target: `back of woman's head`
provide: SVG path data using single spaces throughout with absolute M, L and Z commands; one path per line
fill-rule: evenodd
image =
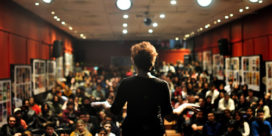
M 139 43 L 132 46 L 131 49 L 131 56 L 134 62 L 134 63 L 137 67 L 138 68 L 145 71 L 150 71 L 152 66 L 155 64 L 155 61 L 158 54 L 154 46 L 148 42 L 144 41 L 144 42 Z

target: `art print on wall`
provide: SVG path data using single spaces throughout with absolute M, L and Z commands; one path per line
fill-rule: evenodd
M 34 95 L 36 95 L 42 93 L 46 91 L 46 64 L 45 60 L 35 59 L 32 61 L 33 73 L 33 87 Z
M 0 80 L 0 127 L 5 124 L 7 123 L 7 118 L 10 114 L 11 116 L 12 111 L 11 98 L 11 81 L 9 80 Z
M 211 51 L 204 51 L 203 54 L 203 70 L 208 72 L 208 74 L 212 74 L 212 55 Z
M 73 55 L 74 54 L 64 53 L 65 59 L 65 76 L 68 76 L 69 74 L 69 72 L 73 72 L 74 69 L 73 64 Z
M 242 84 L 247 84 L 249 89 L 251 89 L 255 91 L 260 91 L 260 56 L 245 56 L 241 58 L 241 68 Z
M 224 80 L 224 56 L 219 54 L 215 54 L 214 56 L 213 54 L 213 75 L 217 77 L 217 79 L 222 80 Z
M 266 62 L 265 66 L 266 64 L 266 93 L 270 93 L 270 95 L 272 92 L 272 61 L 268 61 L 270 62 Z M 271 99 L 272 99 L 272 95 L 271 95 Z
M 230 81 L 228 80 L 232 80 L 232 81 L 237 83 L 240 84 L 240 61 L 239 57 L 233 57 L 229 58 L 225 58 L 225 70 L 226 84 L 229 84 L 228 82 Z
M 47 63 L 47 89 L 50 90 L 54 87 L 56 78 L 56 62 L 52 60 L 48 60 Z
M 31 67 L 30 65 L 12 65 L 11 68 L 11 77 L 13 77 L 13 86 L 12 91 L 14 95 L 13 100 L 15 108 L 16 107 L 21 107 L 22 105 L 23 100 L 27 99 L 32 96 L 32 87 L 31 76 L 32 72 Z

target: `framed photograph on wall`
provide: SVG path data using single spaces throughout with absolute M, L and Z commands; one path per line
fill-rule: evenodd
M 7 123 L 7 117 L 12 114 L 11 95 L 11 80 L 7 79 L 3 79 L 2 81 L 0 78 L 0 127 L 3 127 L 1 126 Z
M 225 78 L 226 76 L 225 80 L 226 84 L 230 84 L 228 83 L 230 79 L 239 84 L 240 84 L 241 80 L 240 82 L 240 58 L 238 57 L 227 57 L 229 58 L 225 58 Z
M 63 63 L 63 57 L 62 56 L 57 58 L 56 59 L 56 78 L 59 79 L 64 77 L 63 72 L 64 72 Z
M 46 65 L 47 69 L 47 81 L 46 79 L 47 83 L 47 90 L 50 90 L 54 87 L 56 79 L 56 61 L 52 60 L 47 60 L 47 67 Z
M 12 85 L 12 92 L 14 96 L 13 99 L 13 103 L 15 107 L 21 107 L 23 102 L 23 100 L 27 99 L 32 96 L 32 84 L 31 80 L 32 76 L 32 70 L 30 65 L 11 65 L 11 69 Z
M 213 57 L 213 75 L 217 77 L 217 79 L 222 80 L 224 80 L 224 56 L 219 54 L 214 54 Z
M 45 60 L 37 59 L 33 59 L 32 61 L 33 77 L 32 75 L 33 87 L 34 95 L 36 95 L 42 93 L 46 91 L 46 62 Z
M 261 83 L 260 84 L 261 78 L 260 70 L 261 66 L 260 64 L 261 62 L 261 57 L 259 56 L 244 56 L 242 57 L 241 58 L 241 75 L 242 79 L 241 83 L 243 84 L 247 84 L 249 89 L 251 89 L 255 91 L 260 91 L 260 87 Z
M 203 65 L 203 70 L 208 72 L 208 74 L 212 74 L 212 55 L 211 51 L 204 51 L 203 54 L 203 63 L 202 67 Z
M 266 93 L 272 93 L 272 61 L 267 61 L 266 63 L 265 61 L 266 75 Z M 271 98 L 272 100 L 272 96 L 271 94 Z

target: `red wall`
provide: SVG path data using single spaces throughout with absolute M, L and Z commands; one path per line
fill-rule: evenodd
M 64 48 L 65 52 L 72 53 L 73 49 L 72 48 L 72 37 L 43 20 L 32 13 L 22 8 L 16 4 L 9 0 L 1 0 L 0 3 L 0 79 L 5 78 L 10 78 L 10 64 L 30 64 L 30 60 L 34 58 L 43 59 L 50 59 L 50 49 L 52 50 L 51 46 L 54 40 L 64 40 Z
M 195 39 L 196 46 L 195 51 L 200 52 L 207 50 L 212 50 L 212 53 L 219 53 L 217 45 L 217 41 L 222 38 L 227 38 L 232 44 L 232 56 L 240 56 L 257 55 L 262 54 L 264 61 L 272 60 L 272 13 L 272 5 L 256 12 L 253 14 L 244 17 L 240 19 L 230 23 L 224 25 L 204 33 L 197 37 Z
M 172 50 L 168 49 L 170 50 L 163 50 L 159 51 L 159 56 L 158 54 L 159 61 L 164 61 L 168 63 L 171 63 L 176 64 L 176 61 L 179 60 L 183 62 L 184 62 L 184 55 L 188 55 L 190 54 L 190 50 L 188 49 L 170 49 Z

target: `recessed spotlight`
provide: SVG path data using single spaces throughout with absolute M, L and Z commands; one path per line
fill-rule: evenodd
M 58 16 L 54 16 L 54 19 L 58 19 Z
M 202 31 L 204 29 L 202 27 L 198 30 Z
M 132 5 L 132 1 L 130 0 L 117 0 L 116 3 L 117 8 L 121 10 L 126 10 L 130 9 Z
M 229 16 L 225 16 L 225 19 L 229 19 Z
M 123 17 L 125 19 L 127 19 L 129 16 L 126 14 L 124 14 Z
M 262 3 L 263 3 L 263 0 L 260 0 L 257 2 Z
M 210 6 L 213 0 L 197 0 L 197 2 L 201 7 L 205 7 Z
M 165 18 L 165 14 L 160 14 L 160 18 L 162 19 Z
M 233 17 L 233 16 L 232 12 L 229 16 L 232 17 Z
M 123 23 L 123 27 L 127 27 L 129 25 L 127 23 Z
M 154 27 L 157 27 L 158 25 L 159 24 L 155 22 L 151 25 Z
M 39 6 L 39 3 L 37 2 L 36 1 L 35 6 Z
M 249 8 L 249 6 L 246 6 L 245 9 L 248 10 Z
M 244 10 L 243 9 L 239 9 L 239 11 L 241 14 Z
M 73 30 L 74 29 L 70 26 L 69 25 L 69 30 Z
M 170 0 L 170 4 L 172 5 L 176 5 L 177 3 L 177 1 L 175 0 Z
M 206 29 L 210 27 L 210 24 L 206 24 L 205 27 Z
M 175 40 L 178 41 L 179 39 L 179 37 L 175 37 Z
M 214 21 L 214 24 L 217 24 L 217 21 Z
M 84 37 L 84 34 L 80 34 L 81 37 Z
M 56 13 L 53 11 L 50 13 L 53 15 Z
M 153 31 L 154 30 L 150 29 L 149 28 L 148 33 L 153 33 Z
M 61 24 L 64 25 L 66 24 L 65 21 L 62 21 Z
M 216 21 L 219 23 L 222 21 L 219 19 Z
M 123 29 L 122 33 L 125 34 L 129 33 L 128 32 L 127 29 Z
M 253 3 L 254 3 L 258 2 L 258 0 L 248 0 Z
M 185 37 L 186 38 L 190 37 L 190 35 L 188 34 L 186 34 Z
M 60 18 L 55 19 L 59 22 L 60 20 Z
M 43 2 L 48 4 L 52 3 L 53 0 L 43 0 Z

